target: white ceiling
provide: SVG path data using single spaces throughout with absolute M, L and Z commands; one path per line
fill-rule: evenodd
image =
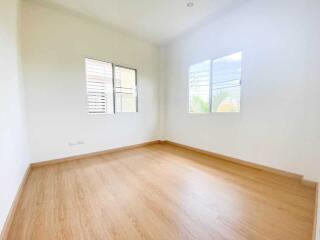
M 165 44 L 192 28 L 205 21 L 209 18 L 213 18 L 228 11 L 233 8 L 248 0 L 175 0 L 35 0 L 38 2 L 55 5 L 99 20 L 122 30 L 133 34 L 157 44 Z M 194 7 L 190 8 L 186 6 L 189 1 L 194 2 Z

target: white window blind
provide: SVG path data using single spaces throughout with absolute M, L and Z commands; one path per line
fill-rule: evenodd
M 89 113 L 94 114 L 102 113 L 113 114 L 114 112 L 114 106 L 113 83 L 113 65 L 110 63 L 89 59 L 86 59 L 86 71 L 87 89 L 88 111 Z

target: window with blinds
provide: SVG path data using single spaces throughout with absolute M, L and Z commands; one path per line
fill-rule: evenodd
M 242 52 L 238 52 L 212 61 L 208 60 L 191 66 L 189 70 L 189 112 L 192 113 L 225 112 L 240 112 L 241 81 L 242 61 Z
M 116 112 L 137 112 L 137 99 L 136 78 L 136 70 L 123 67 L 119 66 L 115 66 L 115 86 Z
M 88 113 L 93 114 L 112 114 L 122 112 L 137 112 L 137 70 L 115 65 L 110 63 L 91 59 L 85 58 L 86 68 L 87 93 L 88 109 Z
M 109 63 L 90 59 L 86 59 L 86 68 L 87 90 L 88 112 L 92 114 L 97 114 L 102 113 L 113 114 L 114 112 L 113 76 L 113 64 Z

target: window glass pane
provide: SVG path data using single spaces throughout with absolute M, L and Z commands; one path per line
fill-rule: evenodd
M 212 97 L 212 112 L 240 112 L 240 93 L 241 88 L 240 86 L 236 86 L 236 87 L 225 88 L 213 90 Z
M 88 112 L 93 114 L 96 113 L 105 113 L 112 114 L 114 113 L 113 94 L 113 73 L 112 64 L 100 61 L 90 59 L 86 59 L 85 64 L 86 62 L 86 74 L 87 88 L 87 92 Z
M 234 54 L 214 60 L 212 64 L 212 112 L 240 112 L 240 108 L 241 76 L 242 53 L 240 52 Z
M 208 60 L 203 62 L 193 65 L 189 68 L 189 112 L 192 113 L 208 113 L 209 111 L 209 90 L 211 65 L 210 60 Z
M 115 66 L 115 81 L 116 97 L 115 95 L 116 101 L 116 112 L 137 112 L 137 99 L 136 78 L 136 70 L 130 69 L 123 67 Z
M 136 95 L 134 94 L 116 93 L 116 106 L 117 112 L 135 112 L 137 111 L 136 106 Z

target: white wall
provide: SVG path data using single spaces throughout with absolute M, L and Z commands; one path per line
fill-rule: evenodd
M 129 145 L 155 140 L 159 138 L 159 113 L 158 48 L 140 40 L 107 28 L 103 25 L 86 18 L 73 15 L 63 10 L 48 7 L 25 1 L 23 5 L 22 27 L 23 57 L 23 70 L 26 87 L 27 107 L 32 157 L 34 162 L 54 159 Z M 138 69 L 139 113 L 108 115 L 87 115 L 85 68 L 84 61 L 85 57 L 111 61 L 118 64 Z M 68 142 L 85 141 L 83 145 L 69 147 Z
M 29 160 L 27 148 L 27 142 L 23 101 L 23 87 L 19 75 L 19 65 L 18 28 L 17 24 L 19 8 L 19 0 L 1 0 L 0 3 L 0 80 L 0 168 L 0 233 L 4 224 L 24 174 L 28 165 Z
M 166 55 L 165 60 L 167 67 L 165 79 L 166 83 L 166 91 L 162 101 L 165 106 L 165 137 L 169 140 L 249 161 L 305 175 L 307 179 L 316 180 L 319 175 L 320 163 L 320 109 L 319 104 L 320 74 L 320 30 L 319 26 L 320 18 L 320 0 L 270 0 L 268 1 L 252 1 L 225 16 L 214 20 L 172 43 L 165 48 Z M 243 81 L 241 114 L 226 114 L 194 115 L 188 114 L 188 66 L 194 63 L 208 59 L 219 57 L 243 50 Z

